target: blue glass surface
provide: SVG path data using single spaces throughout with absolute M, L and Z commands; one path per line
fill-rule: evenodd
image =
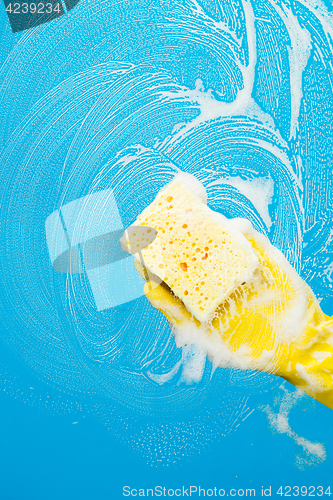
M 178 350 L 165 318 L 147 303 L 131 257 L 100 267 L 73 274 L 56 272 L 51 263 L 69 247 L 65 229 L 72 245 L 130 225 L 179 169 L 194 174 L 207 188 L 209 206 L 229 217 L 245 217 L 270 238 L 313 289 L 326 315 L 333 315 L 332 160 L 332 49 L 333 29 L 330 6 L 316 0 L 282 1 L 264 0 L 138 1 L 125 2 L 82 0 L 66 14 L 43 25 L 13 34 L 2 2 L 0 6 L 0 126 L 1 148 L 0 287 L 1 307 L 0 394 L 0 500 L 124 499 L 122 488 L 190 488 L 256 488 L 256 496 L 271 485 L 273 499 L 280 486 L 330 486 L 333 494 L 333 436 L 332 411 L 307 396 L 295 401 L 287 418 L 295 435 L 322 446 L 326 453 L 319 458 L 297 445 L 293 437 L 274 431 L 266 412 L 280 413 L 284 398 L 294 398 L 295 388 L 277 377 L 263 373 L 216 369 L 194 348 Z M 101 204 L 100 192 L 109 194 Z M 82 211 L 82 200 L 91 200 Z

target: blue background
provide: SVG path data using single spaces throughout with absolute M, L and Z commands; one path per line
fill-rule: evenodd
M 261 486 L 314 485 L 332 486 L 332 411 L 306 396 L 291 410 L 289 422 L 297 434 L 326 446 L 327 460 L 298 469 L 294 456 L 304 453 L 288 436 L 272 431 L 261 407 L 267 405 L 278 411 L 282 380 L 263 374 L 218 369 L 214 374 L 207 360 L 201 382 L 190 385 L 178 384 L 181 371 L 166 384 L 156 385 L 151 376 L 166 373 L 183 358 L 173 341 L 166 321 L 141 298 L 98 313 L 87 274 L 67 278 L 52 269 L 45 237 L 45 219 L 62 205 L 102 189 L 113 189 L 124 228 L 129 225 L 171 177 L 176 167 L 194 174 L 207 186 L 209 206 L 230 217 L 245 216 L 280 248 L 318 296 L 325 314 L 333 314 L 331 266 L 332 260 L 332 138 L 332 56 L 328 28 L 319 13 L 329 22 L 329 12 L 320 7 L 315 13 L 307 3 L 252 1 L 256 42 L 256 63 L 245 106 L 235 109 L 236 94 L 245 87 L 246 68 L 251 68 L 250 23 L 244 2 L 124 2 L 82 0 L 72 11 L 50 23 L 13 35 L 2 3 L 0 7 L 1 48 L 0 59 L 1 209 L 0 290 L 1 298 L 1 406 L 0 499 L 111 498 L 122 499 L 122 487 L 145 488 L 159 485 L 171 488 L 194 485 L 209 488 L 256 488 L 258 497 Z M 258 178 L 274 183 L 269 208 L 270 225 L 255 204 L 243 193 L 229 184 L 211 184 L 234 176 L 248 183 Z M 218 115 L 200 119 L 202 97 L 213 99 L 213 108 L 222 102 L 231 105 Z M 291 52 L 306 57 L 300 88 L 291 69 Z M 293 45 L 293 37 L 283 12 L 297 22 L 298 46 Z M 292 115 L 292 99 L 300 89 L 299 113 Z M 206 94 L 198 92 L 199 78 Z M 196 126 L 184 126 L 197 118 Z M 294 387 L 284 384 L 291 394 Z

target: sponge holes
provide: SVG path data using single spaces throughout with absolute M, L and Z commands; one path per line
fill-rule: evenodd
M 133 255 L 138 252 L 139 252 L 153 243 L 157 236 L 158 232 L 153 228 L 149 226 L 130 226 L 125 230 L 124 234 L 120 240 L 122 248 L 127 252 Z

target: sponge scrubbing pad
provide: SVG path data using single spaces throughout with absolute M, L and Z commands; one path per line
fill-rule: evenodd
M 207 207 L 205 190 L 201 183 L 192 175 L 180 172 L 158 194 L 153 202 L 142 213 L 133 225 L 149 226 L 157 231 L 157 237 L 150 245 L 141 251 L 145 267 L 166 283 L 177 297 L 181 299 L 186 307 L 199 321 L 204 322 L 211 320 L 217 307 L 237 288 L 243 284 L 252 280 L 259 262 L 246 238 L 239 231 L 233 227 L 231 221 Z

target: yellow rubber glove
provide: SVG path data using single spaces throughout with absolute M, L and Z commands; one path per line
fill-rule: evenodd
M 145 284 L 144 291 L 152 306 L 160 310 L 169 320 L 178 345 L 189 343 L 198 344 L 204 348 L 212 362 L 221 367 L 235 367 L 243 369 L 253 369 L 275 374 L 285 379 L 325 405 L 333 409 L 333 320 L 323 313 L 315 296 L 310 288 L 299 276 L 279 250 L 272 246 L 267 238 L 252 229 L 249 234 L 245 234 L 260 262 L 255 281 L 241 286 L 216 310 L 216 315 L 210 324 L 202 324 L 188 312 L 181 300 L 176 297 L 165 283 L 160 284 L 150 281 Z

